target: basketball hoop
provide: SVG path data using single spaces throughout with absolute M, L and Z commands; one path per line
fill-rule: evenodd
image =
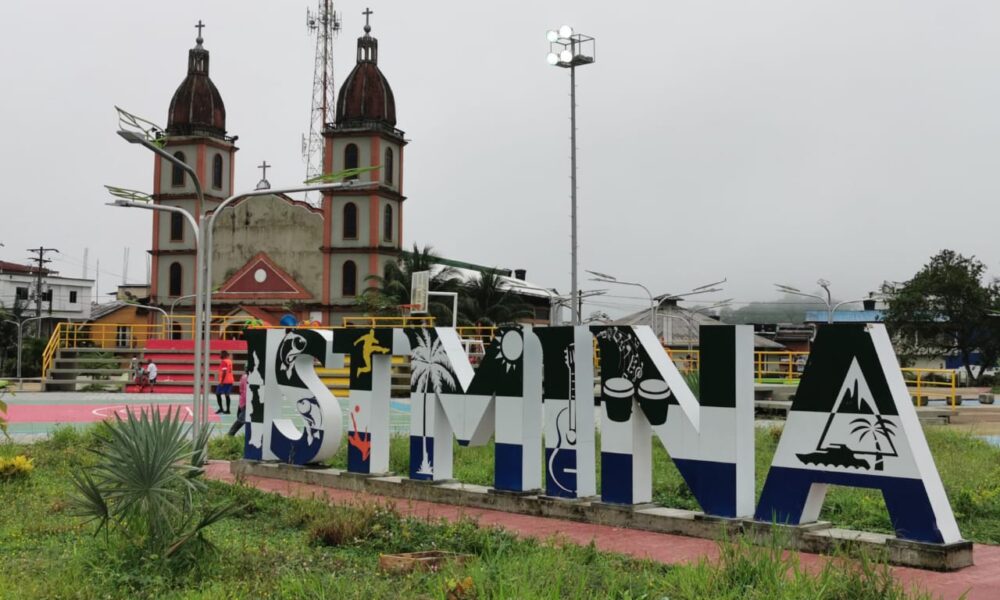
M 397 306 L 401 314 L 405 316 L 410 316 L 413 312 L 414 308 L 419 306 L 415 304 L 401 304 Z
M 411 277 L 411 314 L 425 314 L 428 312 L 430 275 L 430 271 L 419 271 L 413 273 Z

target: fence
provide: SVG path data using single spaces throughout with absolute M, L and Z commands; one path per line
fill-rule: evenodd
M 909 388 L 914 388 L 914 398 L 917 406 L 924 406 L 931 394 L 942 396 L 954 411 L 957 405 L 957 378 L 955 370 L 945 369 L 913 368 L 902 368 L 903 377 Z

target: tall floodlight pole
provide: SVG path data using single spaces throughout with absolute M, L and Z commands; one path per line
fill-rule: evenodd
M 577 153 L 576 132 L 575 67 L 595 63 L 595 38 L 574 32 L 571 26 L 564 25 L 557 30 L 549 30 L 546 37 L 550 45 L 547 60 L 550 65 L 570 69 L 571 129 L 571 297 L 571 312 L 573 325 L 581 324 L 579 305 L 576 300 L 578 295 L 578 233 L 577 200 Z

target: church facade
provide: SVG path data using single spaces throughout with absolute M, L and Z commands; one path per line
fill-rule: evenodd
M 216 220 L 213 249 L 213 315 L 245 315 L 275 325 L 285 313 L 324 324 L 340 324 L 341 317 L 358 313 L 356 299 L 370 284 L 370 276 L 383 274 L 387 264 L 399 256 L 403 231 L 403 176 L 404 132 L 396 128 L 396 110 L 392 89 L 378 66 L 378 43 L 367 24 L 358 41 L 356 65 L 340 87 L 334 122 L 325 127 L 324 173 L 359 167 L 379 167 L 357 177 L 378 184 L 357 190 L 339 190 L 324 194 L 319 207 L 278 194 L 252 197 L 232 203 Z M 194 182 L 180 169 L 158 156 L 154 167 L 153 198 L 155 203 L 180 207 L 201 219 L 233 193 L 237 138 L 228 134 L 223 98 L 209 76 L 209 53 L 199 32 L 195 47 L 189 51 L 187 75 L 175 92 L 169 106 L 167 126 L 162 141 L 164 149 L 193 168 L 203 187 L 203 202 L 199 201 Z M 196 245 L 189 224 L 179 215 L 153 210 L 151 304 L 174 307 L 175 314 L 190 314 L 196 282 Z M 173 337 L 189 337 L 188 327 L 176 323 Z

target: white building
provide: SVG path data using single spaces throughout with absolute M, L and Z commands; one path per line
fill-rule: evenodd
M 43 319 L 42 336 L 49 335 L 59 321 L 84 321 L 90 318 L 92 294 L 94 281 L 89 279 L 62 277 L 55 272 L 43 269 L 41 281 L 41 315 Z M 0 304 L 8 311 L 21 304 L 23 317 L 37 317 L 36 309 L 37 267 L 0 261 Z

